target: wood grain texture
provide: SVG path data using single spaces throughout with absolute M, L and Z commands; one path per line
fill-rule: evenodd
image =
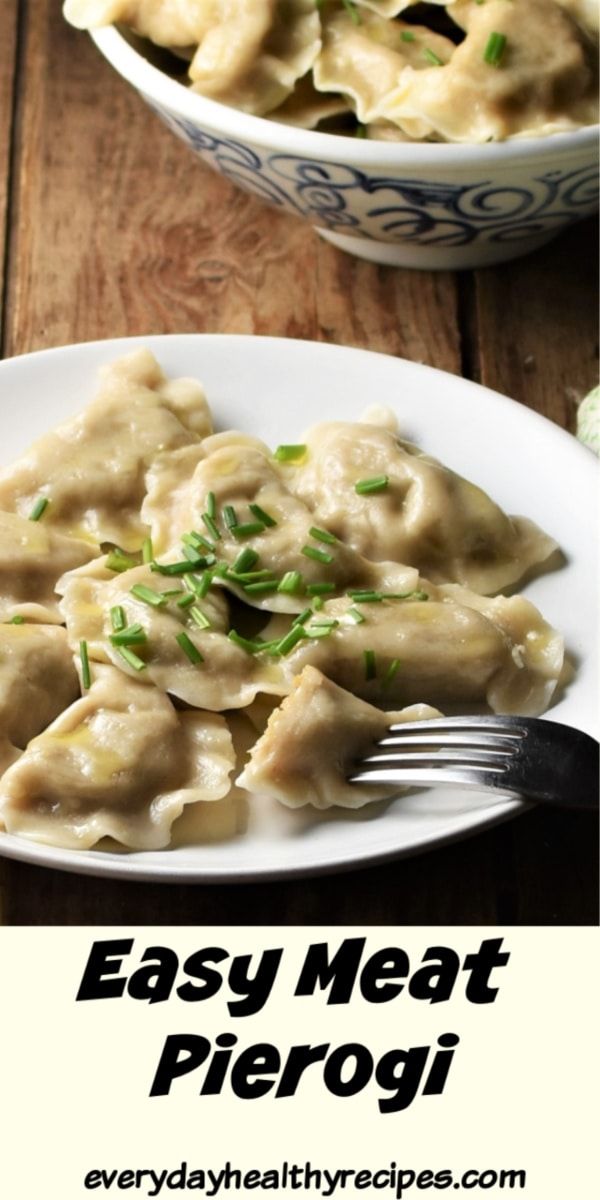
M 263 206 L 201 166 L 103 61 L 87 38 L 67 28 L 60 16 L 60 0 L 22 2 L 13 174 L 9 180 L 9 122 L 0 121 L 0 226 L 11 194 L 4 354 L 90 339 L 161 332 L 229 332 L 312 338 L 388 352 L 477 378 L 571 428 L 576 400 L 593 382 L 596 346 L 594 232 L 587 222 L 530 258 L 474 274 L 423 273 L 382 268 L 345 256 L 318 238 L 303 222 Z M 148 885 L 80 877 L 0 860 L 0 920 L 10 924 L 252 924 L 256 923 L 339 924 L 589 924 L 597 922 L 597 823 L 587 815 L 568 816 L 539 809 L 468 840 L 411 859 L 331 877 L 235 887 Z M 17 0 L 0 0 L 0 105 L 10 103 L 16 51 Z
M 0 330 L 3 322 L 5 275 L 5 264 L 7 243 L 11 173 L 10 168 L 14 126 L 13 117 L 14 87 L 17 66 L 18 42 L 18 13 L 17 0 L 0 0 Z

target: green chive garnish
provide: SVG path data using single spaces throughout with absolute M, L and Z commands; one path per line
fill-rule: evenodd
M 46 497 L 39 497 L 29 515 L 29 520 L 34 521 L 38 521 L 45 511 L 49 504 L 49 499 Z
M 434 51 L 429 48 L 424 48 L 423 52 L 423 56 L 433 65 L 439 67 L 444 65 L 443 61 Z
M 335 584 L 328 582 L 316 582 L 307 586 L 306 590 L 309 595 L 314 596 L 318 596 L 335 591 Z
M 411 592 L 401 593 L 393 593 L 389 592 L 382 593 L 382 597 L 391 599 L 406 600 L 424 601 L 429 599 L 429 595 L 423 591 L 416 590 Z
M 228 634 L 228 640 L 243 649 L 248 653 L 253 654 L 257 652 L 257 644 L 241 635 L 235 630 L 230 630 Z
M 214 552 L 215 547 L 211 542 L 202 535 L 193 530 L 192 532 L 182 535 L 181 540 L 182 544 L 196 546 L 201 549 L 210 553 Z
M 347 615 L 351 617 L 353 623 L 358 624 L 365 622 L 365 617 L 358 609 L 354 607 L 350 607 L 347 612 Z
M 262 521 L 243 523 L 231 528 L 231 532 L 236 539 L 240 540 L 240 539 L 252 536 L 257 535 L 263 532 L 265 527 Z
M 330 544 L 334 544 L 338 542 L 338 538 L 330 532 L 316 527 L 311 527 L 309 533 L 311 537 L 324 543 Z
M 367 681 L 372 680 L 376 678 L 376 669 L 375 652 L 371 649 L 363 651 L 363 655 L 365 667 L 365 677 Z
M 385 490 L 389 484 L 389 478 L 386 474 L 380 476 L 358 481 L 355 485 L 355 492 L 360 495 L 374 494 Z
M 157 593 L 152 589 L 142 584 L 136 584 L 130 589 L 130 593 L 138 599 L 145 603 L 157 608 L 162 607 L 166 604 L 166 600 L 161 594 Z
M 202 513 L 202 521 L 213 539 L 216 541 L 221 539 L 221 535 L 216 525 L 213 517 L 208 512 Z
M 303 581 L 301 573 L 297 571 L 288 571 L 283 576 L 278 586 L 278 593 L 294 595 L 303 590 Z
M 20 614 L 15 614 L 8 623 L 16 625 L 20 625 L 25 623 L 25 618 Z
M 107 556 L 106 563 L 106 567 L 111 570 L 118 573 L 122 573 L 139 565 L 136 560 L 124 554 L 121 550 L 115 549 Z
M 189 615 L 198 627 L 206 629 L 211 627 L 211 623 L 209 619 L 203 611 L 196 605 L 190 609 Z
M 361 25 L 361 19 L 360 14 L 353 0 L 342 0 L 343 5 L 355 25 Z
M 403 42 L 410 43 L 416 41 L 415 35 L 412 31 L 405 30 L 401 32 L 401 39 Z
M 305 635 L 304 627 L 301 625 L 294 625 L 288 632 L 279 642 L 277 649 L 281 655 L 287 655 Z
M 111 608 L 110 612 L 112 628 L 114 632 L 118 632 L 122 630 L 126 627 L 126 619 L 124 610 L 122 606 L 117 605 Z
M 317 638 L 329 636 L 332 632 L 334 627 L 326 625 L 313 625 L 305 629 L 306 635 L 311 638 Z
M 491 66 L 498 67 L 506 49 L 507 39 L 504 34 L 496 32 L 492 32 L 489 36 L 484 52 L 483 58 L 486 63 Z
M 391 684 L 400 667 L 400 660 L 396 658 L 389 664 L 382 681 L 382 688 L 385 689 Z
M 223 509 L 223 519 L 227 528 L 230 529 L 238 524 L 236 513 L 234 507 L 230 505 L 225 505 Z
M 139 672 L 146 668 L 146 663 L 134 652 L 126 646 L 118 646 L 116 648 L 119 654 L 128 665 Z
M 354 137 L 358 139 L 367 139 L 367 127 L 363 124 L 358 123 L 355 129 L 354 133 Z
M 186 558 L 177 562 L 168 564 L 162 564 L 154 562 L 151 565 L 151 571 L 162 575 L 169 576 L 183 575 L 189 572 L 193 565 L 200 569 L 207 565 L 207 559 L 198 555 L 194 548 L 189 548 L 190 558 Z
M 185 632 L 182 632 L 176 636 L 177 643 L 184 652 L 192 664 L 196 665 L 204 661 L 203 656 Z
M 140 625 L 136 624 L 119 632 L 115 633 L 110 636 L 110 640 L 113 645 L 117 647 L 137 644 L 139 645 L 144 644 L 147 640 L 147 635 Z
M 359 603 L 378 602 L 382 601 L 383 597 L 383 594 L 372 590 L 349 590 L 347 594 L 349 597 Z
M 244 573 L 251 570 L 259 560 L 259 555 L 254 549 L 247 547 L 242 550 L 236 558 L 233 565 L 234 572 L 239 573 Z
M 256 503 L 249 504 L 249 509 L 252 514 L 267 527 L 272 527 L 277 525 L 277 521 L 259 505 Z
M 312 625 L 309 628 L 313 629 L 318 628 L 325 628 L 332 629 L 339 626 L 339 621 L 335 618 L 320 617 L 322 618 L 315 618 Z
M 181 596 L 186 595 L 181 588 L 174 588 L 176 589 L 161 590 L 160 595 L 168 599 L 177 596 Z
M 316 611 L 322 609 L 324 602 L 321 596 L 316 595 L 313 600 L 313 609 Z
M 177 606 L 184 609 L 195 603 L 196 598 L 193 592 L 189 592 L 187 593 L 183 593 L 180 597 L 176 602 Z
M 327 564 L 330 564 L 333 560 L 333 556 L 326 552 L 308 545 L 307 545 L 302 548 L 301 553 L 312 560 Z
M 292 626 L 304 625 L 305 623 L 312 614 L 312 608 L 305 608 L 300 614 L 296 616 L 292 622 Z
M 206 504 L 206 510 L 209 517 L 214 521 L 216 517 L 217 510 L 216 503 L 216 498 L 214 492 L 210 491 L 207 495 Z
M 144 540 L 142 547 L 142 561 L 145 563 L 151 563 L 154 557 L 153 550 L 152 539 L 149 537 Z
M 248 583 L 244 585 L 244 591 L 249 594 L 264 594 L 275 591 L 279 582 L 275 579 L 261 581 Z
M 263 580 L 268 580 L 273 581 L 274 577 L 271 570 L 265 568 L 260 570 L 241 572 L 236 572 L 229 568 L 226 573 L 226 578 L 241 583 L 243 587 L 247 584 Z
M 87 641 L 81 639 L 80 644 L 80 657 L 82 673 L 82 682 L 84 689 L 88 690 L 91 685 L 91 675 L 89 661 L 88 648 Z
M 305 444 L 281 444 L 275 451 L 273 456 L 277 461 L 284 462 L 294 462 L 299 461 L 304 458 L 307 448 Z

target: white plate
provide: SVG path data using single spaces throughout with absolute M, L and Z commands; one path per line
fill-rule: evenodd
M 384 403 L 396 409 L 405 435 L 484 488 L 509 512 L 531 516 L 553 535 L 566 553 L 567 565 L 532 582 L 525 592 L 565 634 L 569 653 L 577 665 L 576 676 L 548 715 L 596 735 L 597 719 L 595 527 L 596 465 L 593 455 L 568 434 L 528 409 L 482 387 L 424 366 L 361 350 L 273 338 L 185 335 L 113 340 L 45 351 L 0 363 L 0 463 L 9 463 L 37 436 L 83 406 L 95 391 L 97 367 L 140 345 L 150 346 L 168 375 L 193 375 L 204 383 L 218 428 L 238 427 L 273 444 L 296 441 L 307 426 L 320 419 L 357 418 L 368 403 Z M 157 852 L 116 853 L 65 851 L 0 834 L 0 853 L 26 861 L 83 873 L 161 881 L 236 882 L 337 870 L 416 852 L 468 834 L 502 819 L 521 808 L 516 800 L 470 797 L 458 791 L 430 789 L 355 813 L 291 811 L 263 799 L 251 803 L 248 831 L 229 841 Z

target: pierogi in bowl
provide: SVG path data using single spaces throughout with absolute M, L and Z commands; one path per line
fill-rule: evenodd
M 306 217 L 336 245 L 371 260 L 426 268 L 465 267 L 507 259 L 541 244 L 561 228 L 593 211 L 597 201 L 595 124 L 598 120 L 598 16 L 596 7 L 582 0 L 436 0 L 191 0 L 65 0 L 64 15 L 78 28 L 90 30 L 99 49 L 175 132 L 204 160 L 264 199 Z
M 556 542 L 524 516 L 509 516 L 484 491 L 401 437 L 391 413 L 370 410 L 360 422 L 323 422 L 275 448 L 236 429 L 216 432 L 203 387 L 189 379 L 167 380 L 151 352 L 140 348 L 104 369 L 97 395 L 83 412 L 46 434 L 0 473 L 0 820 L 7 833 L 53 846 L 84 850 L 118 843 L 128 850 L 166 850 L 185 828 L 210 837 L 211 823 L 237 837 L 235 810 L 244 796 L 251 807 L 258 793 L 288 807 L 355 809 L 389 797 L 390 789 L 349 784 L 353 763 L 393 721 L 428 719 L 446 708 L 540 715 L 550 704 L 562 673 L 563 639 L 526 597 L 500 593 L 549 563 Z

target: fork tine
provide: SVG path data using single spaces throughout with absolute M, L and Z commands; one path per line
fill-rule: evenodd
M 487 730 L 494 735 L 498 734 L 521 738 L 526 736 L 526 719 L 508 716 L 504 717 L 500 716 L 475 715 L 471 716 L 445 717 L 422 721 L 390 724 L 389 729 L 391 733 L 395 733 L 430 730 L 451 732 L 472 730 L 474 732 L 483 732 Z
M 375 783 L 398 788 L 415 785 L 434 786 L 440 784 L 459 785 L 480 790 L 493 786 L 505 793 L 511 792 L 511 788 L 502 786 L 502 769 L 491 767 L 484 769 L 480 767 L 447 768 L 441 767 L 437 770 L 431 767 L 423 768 L 372 768 L 358 772 L 350 778 L 349 782 L 366 784 Z
M 491 766 L 508 767 L 511 756 L 507 751 L 491 749 L 453 749 L 444 751 L 442 755 L 437 751 L 430 752 L 422 751 L 403 753 L 396 751 L 389 751 L 377 752 L 360 760 L 365 764 L 386 763 L 396 766 L 400 771 L 406 765 L 423 765 L 442 766 L 447 763 L 456 764 Z
M 424 731 L 416 734 L 406 734 L 398 732 L 398 735 L 387 736 L 378 740 L 377 745 L 382 746 L 410 747 L 423 745 L 443 747 L 456 746 L 499 746 L 504 748 L 508 751 L 513 749 L 517 746 L 519 739 L 515 735 L 503 734 L 496 736 L 482 732 L 468 732 L 456 731 L 446 732 L 439 730 L 430 734 Z

